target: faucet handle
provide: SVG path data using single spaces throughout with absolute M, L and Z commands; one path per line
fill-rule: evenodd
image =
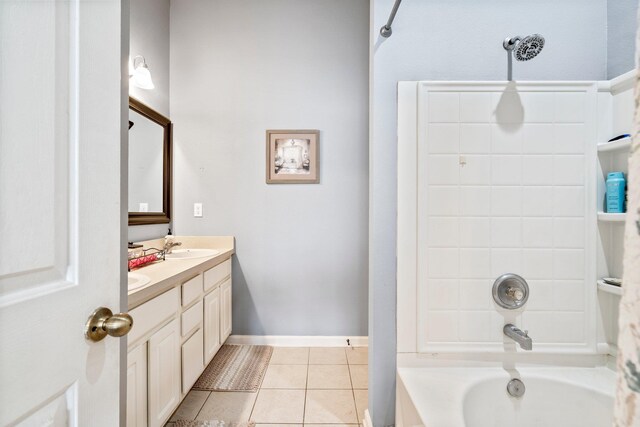
M 528 337 L 528 330 L 524 330 L 524 336 L 527 337 Z
M 522 300 L 524 296 L 524 294 L 523 290 L 517 287 L 509 287 L 507 290 L 506 294 L 514 301 L 518 302 Z

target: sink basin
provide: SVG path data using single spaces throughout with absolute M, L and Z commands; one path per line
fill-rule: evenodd
M 138 289 L 144 286 L 150 282 L 150 278 L 145 275 L 137 273 L 128 273 L 128 290 L 130 291 Z
M 165 257 L 166 260 L 182 260 L 209 257 L 217 255 L 221 252 L 214 249 L 174 249 L 171 254 L 166 254 Z

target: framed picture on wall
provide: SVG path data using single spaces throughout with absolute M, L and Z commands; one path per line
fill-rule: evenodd
M 319 182 L 319 130 L 266 130 L 266 183 L 271 184 L 279 183 L 286 184 L 311 184 Z

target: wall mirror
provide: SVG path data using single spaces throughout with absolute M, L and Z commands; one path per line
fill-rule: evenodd
M 158 224 L 170 222 L 172 176 L 172 125 L 170 120 L 153 109 L 134 98 L 129 97 L 129 162 L 128 197 L 129 225 Z

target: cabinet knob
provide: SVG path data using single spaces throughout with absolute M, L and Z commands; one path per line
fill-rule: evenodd
M 115 337 L 121 337 L 127 334 L 131 329 L 133 325 L 133 319 L 128 313 L 118 313 L 114 315 L 110 309 L 103 307 L 99 307 L 89 317 L 85 326 L 85 336 L 88 340 L 96 342 L 100 341 L 108 335 Z

